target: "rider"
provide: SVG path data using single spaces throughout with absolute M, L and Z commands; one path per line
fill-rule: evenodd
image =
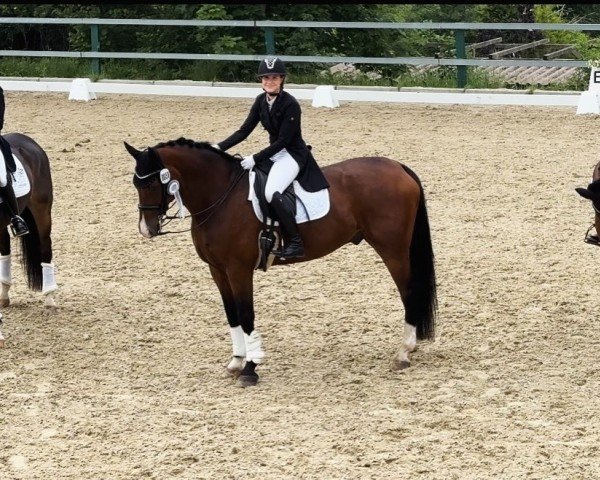
M 7 172 L 6 161 L 13 156 L 10 145 L 4 137 L 0 134 L 0 195 L 7 211 L 10 217 L 11 227 L 12 231 L 15 236 L 21 236 L 29 233 L 28 227 L 23 218 L 18 215 L 19 212 L 17 200 L 12 185 L 12 175 Z M 2 131 L 4 124 L 5 103 L 3 90 L 0 86 L 0 132 Z
M 269 134 L 269 146 L 252 155 L 244 157 L 240 164 L 243 168 L 249 170 L 256 164 L 266 167 L 269 172 L 265 188 L 265 196 L 277 215 L 280 223 L 289 238 L 283 249 L 273 253 L 278 257 L 283 258 L 304 257 L 304 246 L 298 230 L 294 214 L 283 200 L 283 192 L 297 178 L 304 191 L 315 192 L 330 187 L 302 136 L 301 129 L 301 109 L 297 99 L 283 89 L 287 73 L 283 61 L 275 56 L 261 60 L 258 69 L 258 75 L 264 92 L 257 96 L 246 119 L 239 129 L 226 139 L 213 146 L 222 150 L 226 150 L 245 140 L 260 122 Z

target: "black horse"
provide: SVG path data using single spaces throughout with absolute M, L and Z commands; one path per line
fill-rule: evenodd
M 584 240 L 593 245 L 600 246 L 600 240 L 598 236 L 600 233 L 600 161 L 594 167 L 592 175 L 592 181 L 587 188 L 582 188 L 580 187 L 575 189 L 578 194 L 587 199 L 591 200 L 595 213 L 594 222 L 587 230 Z M 595 235 L 590 233 L 590 232 L 593 227 L 597 231 Z

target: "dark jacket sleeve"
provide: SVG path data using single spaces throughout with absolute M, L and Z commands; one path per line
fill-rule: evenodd
M 294 101 L 289 103 L 282 114 L 282 122 L 278 134 L 277 139 L 267 147 L 254 155 L 255 161 L 260 162 L 266 161 L 276 153 L 292 144 L 293 141 L 301 137 L 301 110 L 298 102 Z
M 218 144 L 221 149 L 225 151 L 246 139 L 254 129 L 260 121 L 259 112 L 259 106 L 260 96 L 256 98 L 256 99 L 250 110 L 249 115 L 239 129 L 227 138 Z
M 0 87 L 0 131 L 2 131 L 4 122 L 5 106 L 4 93 L 2 87 Z

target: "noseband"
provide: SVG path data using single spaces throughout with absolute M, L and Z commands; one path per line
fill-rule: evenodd
M 165 169 L 161 169 L 142 176 L 135 172 L 134 175 L 134 184 L 140 189 L 145 189 L 151 187 L 157 179 L 160 179 L 161 189 L 161 199 L 160 204 L 138 204 L 138 210 L 158 210 L 159 215 L 165 215 L 168 207 L 167 183 L 162 181 L 161 171 Z

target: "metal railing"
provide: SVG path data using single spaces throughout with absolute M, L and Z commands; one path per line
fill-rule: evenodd
M 181 20 L 73 18 L 0 17 L 0 24 L 49 24 L 90 25 L 91 51 L 42 51 L 20 50 L 0 50 L 0 56 L 87 58 L 91 60 L 91 70 L 93 74 L 100 74 L 100 59 L 145 59 L 239 61 L 259 61 L 267 54 L 276 54 L 275 28 L 333 28 L 342 29 L 449 30 L 454 32 L 456 58 L 416 57 L 366 57 L 277 55 L 286 62 L 407 65 L 457 66 L 457 85 L 462 88 L 467 84 L 467 66 L 516 66 L 587 67 L 588 63 L 582 60 L 502 59 L 468 59 L 465 39 L 465 30 L 536 30 L 559 31 L 600 31 L 600 24 L 511 23 L 467 23 L 463 22 L 449 23 L 424 22 L 416 23 L 366 22 L 261 21 L 241 20 Z M 102 25 L 137 26 L 233 27 L 257 28 L 262 29 L 264 37 L 265 53 L 260 55 L 238 54 L 155 53 L 149 52 L 100 52 L 99 30 Z

